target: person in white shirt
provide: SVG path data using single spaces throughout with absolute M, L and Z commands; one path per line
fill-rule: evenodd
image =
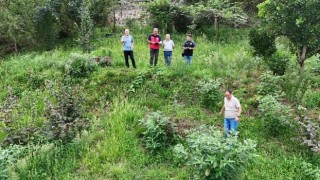
M 224 129 L 226 134 L 237 131 L 239 120 L 240 122 L 240 117 L 242 110 L 240 103 L 240 102 L 237 98 L 232 95 L 232 91 L 230 90 L 226 90 L 225 93 L 224 104 L 220 112 L 219 113 L 220 117 L 222 115 L 223 111 L 225 112 L 224 117 Z
M 162 42 L 163 44 L 164 55 L 165 63 L 168 67 L 169 66 L 171 65 L 172 56 L 172 52 L 174 48 L 174 43 L 170 38 L 170 34 L 166 34 L 166 39 Z

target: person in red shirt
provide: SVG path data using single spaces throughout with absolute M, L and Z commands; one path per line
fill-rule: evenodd
M 158 30 L 159 29 L 155 28 L 154 27 L 153 32 L 148 38 L 148 42 L 150 47 L 150 65 L 153 66 L 157 66 L 159 51 L 160 46 L 162 43 L 161 38 L 158 34 Z

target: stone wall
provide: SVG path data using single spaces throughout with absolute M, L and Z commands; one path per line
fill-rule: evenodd
M 145 7 L 142 5 L 141 1 L 138 0 L 138 1 L 123 2 L 120 6 L 116 11 L 115 14 L 116 24 L 121 26 L 125 26 L 127 21 L 130 20 L 138 20 L 143 23 L 145 23 L 145 20 L 141 18 L 142 15 L 146 13 Z M 111 21 L 113 22 L 113 18 Z

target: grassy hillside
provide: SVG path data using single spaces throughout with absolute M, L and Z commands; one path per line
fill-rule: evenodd
M 171 148 L 152 155 L 142 144 L 142 135 L 144 129 L 139 121 L 152 112 L 161 111 L 175 123 L 182 137 L 185 130 L 205 124 L 213 125 L 222 132 L 223 120 L 217 114 L 222 104 L 223 90 L 230 88 L 234 90 L 234 95 L 239 98 L 244 110 L 239 129 L 240 134 L 239 141 L 250 139 L 256 141 L 258 157 L 246 167 L 239 179 L 317 179 L 319 172 L 320 156 L 301 143 L 301 132 L 290 126 L 271 125 L 266 119 L 278 114 L 267 110 L 265 115 L 258 107 L 261 99 L 268 94 L 262 92 L 281 87 L 282 92 L 286 93 L 281 100 L 282 106 L 289 106 L 292 120 L 298 116 L 297 105 L 289 92 L 294 92 L 293 87 L 297 82 L 295 59 L 291 58 L 286 75 L 280 78 L 282 83 L 278 83 L 272 75 L 267 76 L 267 68 L 259 58 L 251 57 L 246 30 L 231 30 L 223 36 L 221 43 L 211 42 L 203 35 L 196 35 L 193 40 L 197 43 L 192 66 L 185 65 L 181 56 L 181 46 L 185 37 L 180 34 L 171 34 L 176 46 L 173 55 L 172 67 L 165 67 L 162 52 L 159 56 L 159 65 L 155 68 L 149 67 L 149 50 L 146 41 L 148 30 L 137 29 L 131 30 L 135 40 L 134 53 L 138 69 L 125 69 L 119 34 L 106 38 L 102 32 L 96 32 L 93 52 L 89 54 L 82 54 L 78 48 L 69 47 L 67 43 L 49 52 L 30 52 L 9 57 L 1 61 L 0 68 L 1 81 L 0 88 L 1 111 L 0 132 L 0 141 L 4 141 L 6 136 L 11 135 L 12 142 L 25 145 L 2 145 L 0 149 L 1 161 L 0 179 L 130 179 L 186 179 L 194 177 L 192 167 L 174 163 L 174 155 Z M 80 108 L 74 111 L 81 111 L 88 121 L 88 127 L 67 143 L 58 143 L 47 138 L 48 116 L 48 100 L 54 105 L 58 104 L 54 94 L 60 92 L 70 92 L 71 97 L 66 93 L 63 97 L 72 98 L 78 93 L 83 100 Z M 300 102 L 308 108 L 307 114 L 311 117 L 318 117 L 319 100 L 314 94 L 319 94 L 319 76 L 314 76 L 312 69 L 318 67 L 316 57 L 307 61 L 305 76 L 310 84 L 305 89 L 307 98 L 302 98 Z M 112 67 L 106 67 L 86 63 L 84 68 L 74 62 L 86 61 L 99 56 L 112 56 Z M 209 92 L 205 89 L 215 85 L 219 85 L 218 101 L 207 99 Z M 278 48 L 288 54 L 285 41 L 279 41 Z M 281 113 L 282 109 L 275 109 L 271 103 L 270 109 Z M 268 82 L 261 79 L 263 75 L 270 77 Z M 72 90 L 64 91 L 63 87 L 71 87 Z M 278 128 L 276 136 L 273 127 Z

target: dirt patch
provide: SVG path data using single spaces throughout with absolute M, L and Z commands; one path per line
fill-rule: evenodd
M 177 120 L 175 121 L 177 130 L 177 132 L 180 136 L 184 137 L 194 128 L 199 126 L 201 122 L 189 119 L 184 119 L 182 120 Z

